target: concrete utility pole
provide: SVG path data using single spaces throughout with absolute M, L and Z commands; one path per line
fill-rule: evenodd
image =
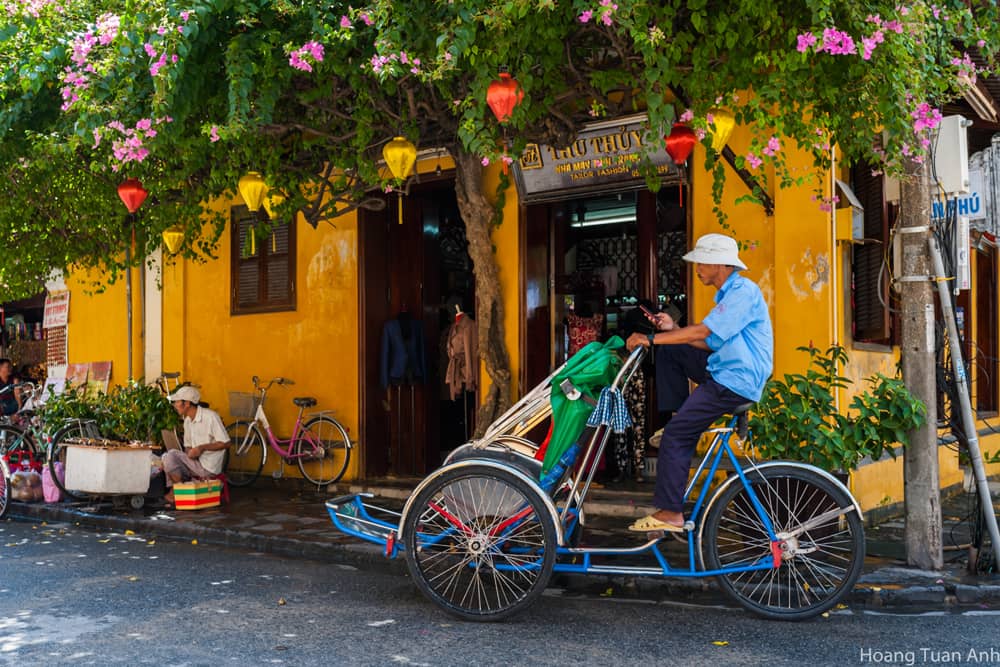
M 905 542 L 908 564 L 922 569 L 933 570 L 943 567 L 942 533 L 937 426 L 937 396 L 934 353 L 935 320 L 928 238 L 930 234 L 931 206 L 928 169 L 926 164 L 917 164 L 907 159 L 907 175 L 901 182 L 900 202 L 901 208 L 897 231 L 902 246 L 901 267 L 897 267 L 901 288 L 901 354 L 903 379 L 908 390 L 927 406 L 926 424 L 910 434 L 910 444 L 904 449 L 905 519 Z

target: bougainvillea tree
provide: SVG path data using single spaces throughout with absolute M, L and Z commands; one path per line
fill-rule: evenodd
M 96 267 L 111 279 L 122 270 L 124 244 L 132 241 L 114 186 L 126 177 L 139 177 L 151 194 L 136 224 L 137 261 L 160 243 L 160 232 L 181 222 L 187 232 L 183 252 L 190 258 L 211 257 L 225 221 L 206 204 L 234 192 L 239 176 L 252 168 L 287 195 L 278 217 L 298 211 L 314 227 L 360 206 L 378 206 L 389 175 L 377 165 L 382 144 L 401 133 L 422 147 L 445 147 L 456 160 L 456 190 L 475 266 L 482 352 L 494 386 L 479 424 L 488 424 L 509 399 L 509 364 L 504 350 L 500 296 L 489 231 L 498 221 L 494 200 L 481 186 L 482 165 L 505 158 L 501 136 L 506 132 L 510 156 L 527 140 L 564 146 L 587 120 L 645 110 L 651 137 L 661 137 L 679 117 L 710 146 L 717 107 L 726 107 L 756 132 L 748 151 L 735 157 L 736 166 L 762 178 L 764 162 L 774 163 L 780 186 L 803 179 L 784 170 L 784 152 L 793 144 L 812 152 L 819 170 L 827 166 L 834 143 L 848 160 L 860 158 L 898 171 L 904 161 L 923 159 L 942 104 L 975 83 L 1000 40 L 996 6 L 987 2 L 857 2 L 822 0 L 764 3 L 753 0 L 648 2 L 641 0 L 376 0 L 356 3 L 247 0 L 2 0 L 0 13 L 0 235 L 8 243 L 0 283 L 5 299 L 34 291 L 51 268 Z M 502 130 L 486 106 L 486 89 L 502 68 L 514 73 L 526 96 Z M 731 171 L 710 149 L 707 166 L 720 184 Z

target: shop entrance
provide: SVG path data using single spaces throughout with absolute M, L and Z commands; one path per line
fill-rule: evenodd
M 383 212 L 363 212 L 359 217 L 360 286 L 362 323 L 361 338 L 361 437 L 364 475 L 371 477 L 387 475 L 422 476 L 437 467 L 445 454 L 472 436 L 477 394 L 460 381 L 447 384 L 449 338 L 467 330 L 474 331 L 475 282 L 462 219 L 458 212 L 453 179 L 446 175 L 413 187 L 405 197 L 387 196 L 388 207 Z M 462 353 L 460 340 L 452 345 L 453 352 Z M 397 208 L 401 201 L 403 212 L 401 224 Z
M 588 195 L 528 206 L 525 234 L 525 355 L 521 386 L 532 387 L 586 343 L 616 335 L 625 337 L 648 326 L 638 307 L 639 303 L 672 313 L 683 326 L 688 314 L 688 269 L 681 258 L 688 248 L 688 215 L 679 185 L 673 184 L 653 193 L 647 190 L 620 191 L 608 194 Z M 647 382 L 643 395 L 632 398 L 642 403 L 645 416 L 642 433 L 635 436 L 644 439 L 662 424 L 664 417 L 656 414 L 652 382 Z M 632 477 L 642 462 L 634 442 L 626 447 L 632 454 L 619 453 L 617 463 L 609 463 L 609 471 Z

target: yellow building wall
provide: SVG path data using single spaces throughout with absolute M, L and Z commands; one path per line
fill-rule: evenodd
M 316 229 L 299 219 L 296 228 L 296 308 L 292 311 L 238 315 L 230 315 L 230 229 L 228 225 L 220 240 L 217 260 L 202 262 L 170 260 L 163 272 L 164 304 L 164 369 L 182 371 L 182 378 L 200 385 L 203 399 L 221 414 L 225 423 L 230 421 L 228 391 L 252 392 L 252 375 L 258 375 L 264 382 L 279 375 L 296 381 L 294 386 L 272 386 L 265 406 L 273 429 L 280 438 L 290 436 L 298 410 L 290 401 L 295 396 L 314 396 L 319 402 L 314 410 L 329 409 L 348 428 L 353 440 L 358 434 L 359 405 L 357 216 L 350 214 L 337 219 L 335 228 L 325 224 Z M 271 451 L 264 475 L 280 468 L 279 458 Z M 360 456 L 353 456 L 345 478 L 354 477 Z M 294 463 L 284 471 L 287 476 L 300 476 Z M 229 205 L 237 202 L 214 202 L 228 216 Z
M 72 274 L 66 278 L 66 286 L 71 293 L 67 329 L 67 350 L 69 364 L 112 361 L 111 385 L 124 385 L 128 380 L 128 308 L 124 274 L 115 283 L 98 287 L 105 277 L 95 271 L 81 271 Z M 134 269 L 132 289 L 132 374 L 137 379 L 144 376 L 142 345 L 142 317 L 139 272 Z

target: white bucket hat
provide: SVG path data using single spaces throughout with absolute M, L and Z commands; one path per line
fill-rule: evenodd
M 179 388 L 167 398 L 170 402 L 174 402 L 184 400 L 197 405 L 200 401 L 200 393 L 198 389 L 190 385 L 186 385 Z
M 748 268 L 739 258 L 737 240 L 723 234 L 711 233 L 700 237 L 692 250 L 683 256 L 683 260 L 694 263 L 732 266 L 744 270 Z

